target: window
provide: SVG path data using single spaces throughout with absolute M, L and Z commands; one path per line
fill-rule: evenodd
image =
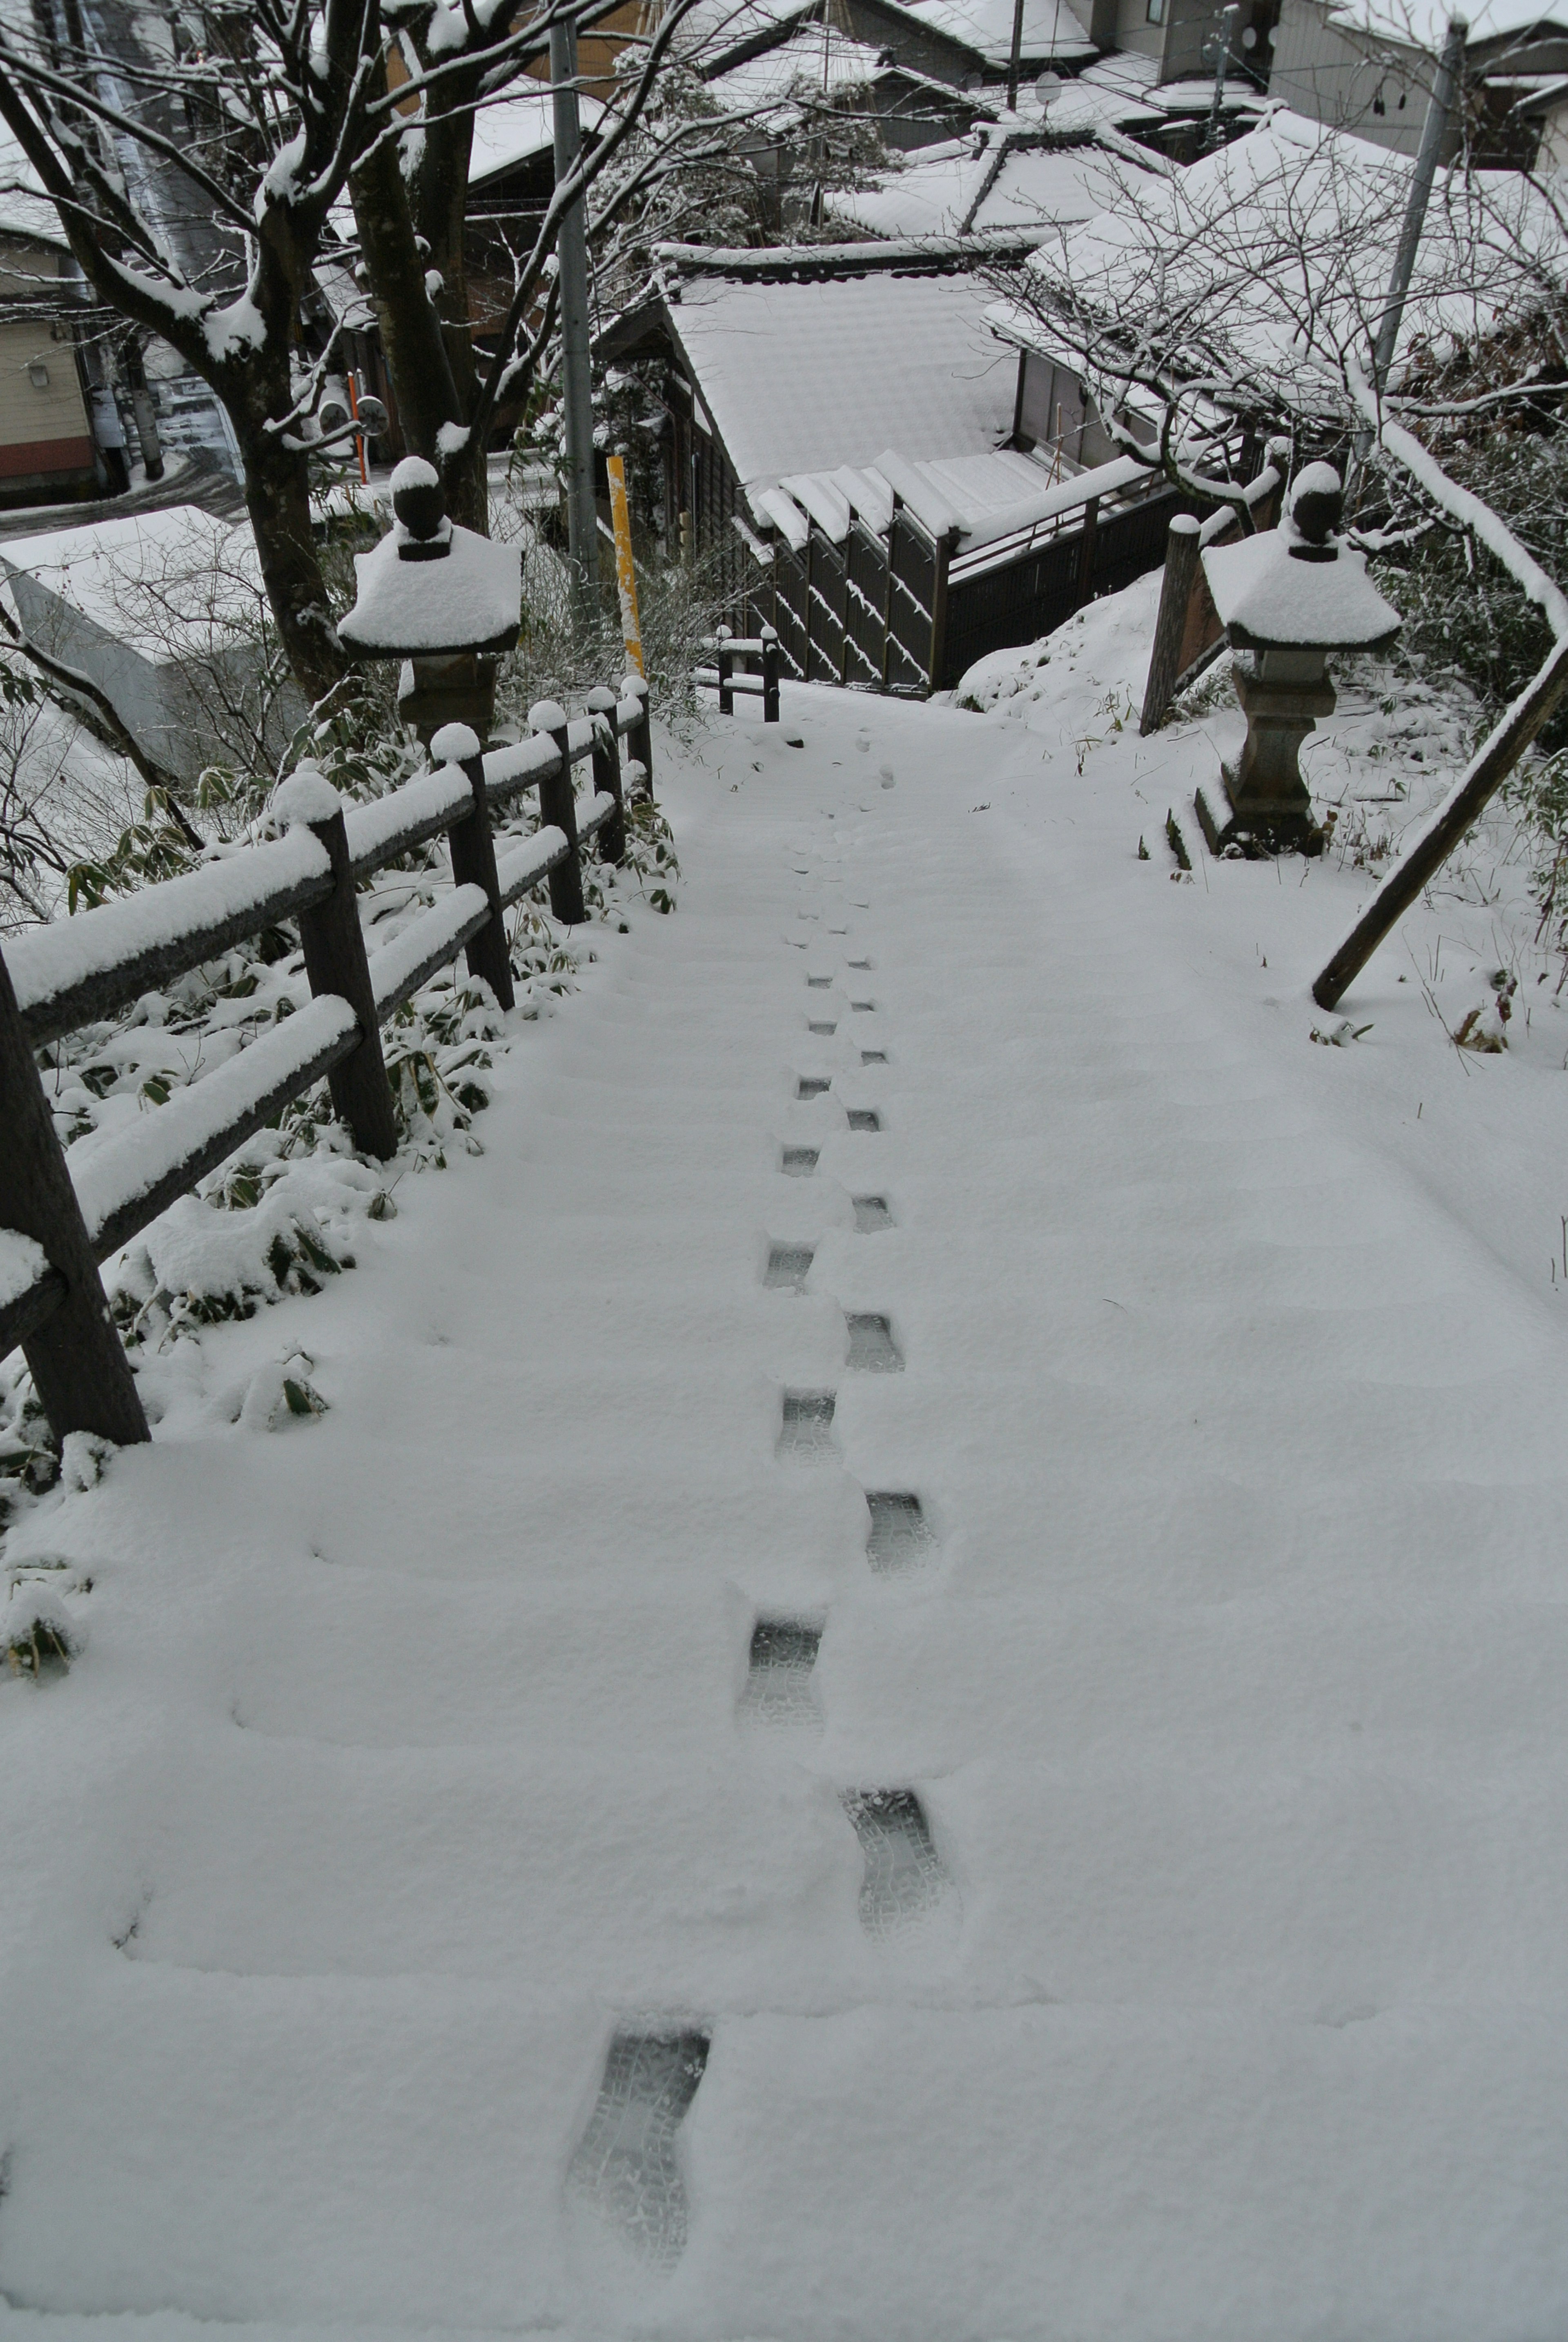
M 1166 0 L 1146 0 L 1146 19 L 1149 24 L 1155 25 L 1164 25 L 1166 16 Z

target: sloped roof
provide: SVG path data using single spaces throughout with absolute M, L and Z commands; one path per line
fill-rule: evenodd
M 1216 350 L 1295 383 L 1304 398 L 1316 376 L 1332 408 L 1338 395 L 1343 354 L 1353 349 L 1366 360 L 1367 320 L 1380 317 L 1407 196 L 1412 159 L 1276 108 L 1264 125 L 1167 177 L 1148 181 L 1135 207 L 1115 207 L 1038 250 L 1028 265 L 1050 306 L 1055 284 L 1093 315 L 1108 321 L 1160 302 L 1190 305 Z M 1568 250 L 1556 214 L 1519 173 L 1442 174 L 1418 255 L 1401 341 L 1450 333 L 1472 340 L 1494 329 L 1499 311 L 1531 286 L 1533 265 L 1545 260 L 1560 270 Z M 1067 327 L 1046 328 L 1026 310 L 1001 304 L 991 315 L 997 329 L 1023 342 L 1060 348 Z M 1313 276 L 1310 304 L 1299 295 L 1303 258 Z
M 690 276 L 667 305 L 671 325 L 706 408 L 747 491 L 772 486 L 784 476 L 869 463 L 891 445 L 911 460 L 991 452 L 1012 432 L 1016 360 L 988 331 L 984 317 L 994 294 L 976 272 L 917 275 L 884 272 L 803 284 Z
M 1005 66 L 1010 59 L 1014 14 L 1014 0 L 898 0 L 908 15 L 968 46 L 989 62 Z M 1068 62 L 1094 58 L 1097 48 L 1066 0 L 1024 0 L 1021 55 L 1028 59 L 1058 58 Z
M 724 111 L 765 113 L 786 106 L 798 92 L 832 96 L 869 85 L 879 74 L 881 51 L 849 37 L 831 25 L 799 28 L 780 43 L 706 79 L 707 95 Z
M 524 89 L 514 88 L 475 109 L 469 174 L 469 186 L 476 186 L 554 147 L 553 99 L 536 85 Z M 605 108 L 586 93 L 579 94 L 580 118 L 584 135 L 594 132 Z
M 1007 229 L 1044 234 L 1056 225 L 1086 221 L 1123 202 L 1134 203 L 1149 173 L 1094 143 L 1050 149 L 1008 142 L 999 155 L 994 140 L 984 145 L 969 137 L 924 148 L 902 169 L 885 174 L 875 189 L 834 194 L 825 199 L 834 215 L 871 234 L 905 237 Z

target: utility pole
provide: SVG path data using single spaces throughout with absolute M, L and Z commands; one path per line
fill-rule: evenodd
M 1381 395 L 1391 367 L 1430 196 L 1457 89 L 1461 84 L 1469 23 L 1457 15 L 1449 20 L 1445 43 L 1438 65 L 1410 187 L 1405 214 L 1390 282 L 1386 304 L 1373 351 L 1373 388 Z
M 1220 26 L 1214 47 L 1215 69 L 1214 92 L 1204 142 L 1204 152 L 1211 151 L 1219 144 L 1226 78 L 1239 8 L 1234 0 L 1221 11 Z
M 589 301 L 584 201 L 580 195 L 561 218 L 556 250 L 559 269 L 563 402 L 566 465 L 568 548 L 573 573 L 574 600 L 580 617 L 585 617 L 595 606 L 598 569 L 598 525 L 594 478 L 594 433 L 589 339 Z M 554 178 L 557 187 L 578 168 L 582 145 L 577 79 L 577 38 L 574 15 L 551 24 L 549 55 L 553 90 Z
M 1016 112 L 1021 61 L 1024 0 L 1014 0 L 1014 5 L 1007 89 L 1007 105 L 1010 112 Z

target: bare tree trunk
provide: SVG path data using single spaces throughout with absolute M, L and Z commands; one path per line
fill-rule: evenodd
M 307 456 L 285 446 L 282 435 L 246 422 L 235 403 L 230 405 L 244 456 L 245 501 L 258 551 L 262 576 L 286 657 L 302 689 L 313 702 L 325 697 L 349 672 L 349 663 L 338 641 L 311 525 Z

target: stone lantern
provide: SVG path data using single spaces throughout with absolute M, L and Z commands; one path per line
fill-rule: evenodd
M 501 545 L 449 521 L 439 475 L 428 462 L 409 456 L 391 474 L 394 525 L 369 553 L 355 556 L 357 598 L 337 630 L 351 652 L 360 658 L 397 658 L 404 663 L 397 691 L 399 713 L 428 750 L 435 731 L 451 722 L 468 725 L 484 739 L 492 728 L 498 658 L 516 645 L 521 620 L 521 557 L 518 546 Z
M 1308 465 L 1296 478 L 1285 515 L 1278 527 L 1202 555 L 1209 592 L 1232 646 L 1252 656 L 1235 671 L 1235 691 L 1247 717 L 1246 737 L 1238 764 L 1221 767 L 1226 804 L 1218 818 L 1200 789 L 1195 807 L 1206 841 L 1215 856 L 1235 848 L 1250 856 L 1289 850 L 1319 854 L 1324 842 L 1297 765 L 1301 742 L 1336 705 L 1325 662 L 1329 652 L 1381 649 L 1393 639 L 1403 621 L 1366 576 L 1365 555 L 1347 546 L 1340 535 L 1343 489 L 1333 467 L 1322 462 Z

